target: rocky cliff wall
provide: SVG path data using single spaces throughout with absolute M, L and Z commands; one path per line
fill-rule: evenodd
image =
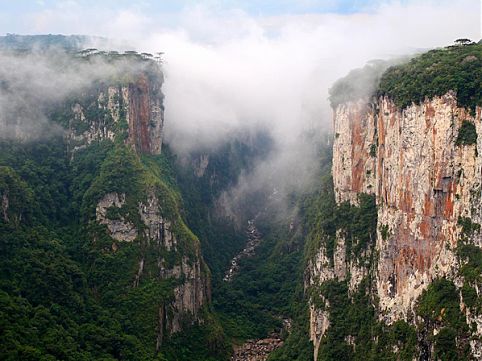
M 336 202 L 339 206 L 346 202 L 357 206 L 360 193 L 375 194 L 378 212 L 377 236 L 373 243 L 374 262 L 353 266 L 353 258 L 345 256 L 342 231 L 337 232 L 333 258 L 334 262 L 330 264 L 323 246 L 309 263 L 307 285 L 319 284 L 330 279 L 347 279 L 351 290 L 356 289 L 357 279 L 371 272 L 375 275 L 373 282 L 379 318 L 389 325 L 400 319 L 415 323 L 416 317 L 415 308 L 420 297 L 433 280 L 442 277 L 450 279 L 460 288 L 464 282 L 460 274 L 461 263 L 457 255 L 457 247 L 464 236 L 463 221 L 478 225 L 481 217 L 482 141 L 481 108 L 477 107 L 474 113 L 458 105 L 455 93 L 449 92 L 418 105 L 412 104 L 401 111 L 388 96 L 373 100 L 363 99 L 339 104 L 334 110 L 333 181 Z M 310 315 L 311 335 L 316 350 L 329 324 L 329 310 L 318 311 L 312 302 Z M 465 310 L 468 324 L 474 322 L 473 336 L 480 339 L 482 333 L 481 316 L 475 317 Z M 476 142 L 464 140 L 460 134 L 468 123 L 477 135 Z M 467 242 L 482 248 L 481 238 L 476 231 Z M 472 351 L 475 356 L 480 343 L 471 343 Z M 466 309 L 460 298 L 460 309 Z
M 79 97 L 79 101 L 72 104 L 71 109 L 71 120 L 69 126 L 69 137 L 74 150 L 85 146 L 96 140 L 108 139 L 113 140 L 120 136 L 139 153 L 150 154 L 160 154 L 161 150 L 164 118 L 163 95 L 161 91 L 161 84 L 162 76 L 158 76 L 153 80 L 148 72 L 143 72 L 130 81 L 119 85 L 98 84 L 94 86 L 85 94 Z
M 453 274 L 457 264 L 454 253 L 461 230 L 458 217 L 469 217 L 476 223 L 479 219 L 481 172 L 481 159 L 477 156 L 481 151 L 481 111 L 478 107 L 474 117 L 466 109 L 458 108 L 455 94 L 448 93 L 441 97 L 437 97 L 420 105 L 413 105 L 401 111 L 387 98 L 380 98 L 377 104 L 363 105 L 363 101 L 344 104 L 337 107 L 334 118 L 335 126 L 333 173 L 336 201 L 356 203 L 356 196 L 360 193 L 375 193 L 378 207 L 378 225 L 377 250 L 379 254 L 377 285 L 381 308 L 389 319 L 405 318 L 422 291 L 436 277 Z M 478 142 L 472 145 L 456 145 L 458 132 L 464 121 L 469 121 L 477 126 Z
M 477 108 L 475 116 L 470 115 L 466 109 L 458 108 L 455 94 L 449 93 L 417 106 L 412 106 L 400 112 L 388 98 L 381 99 L 378 117 L 377 186 L 378 218 L 379 230 L 377 245 L 379 256 L 377 283 L 380 306 L 388 319 L 406 318 L 420 294 L 434 278 L 445 276 L 454 277 L 458 266 L 454 252 L 461 234 L 462 226 L 458 220 L 463 216 L 478 222 L 480 215 L 478 210 L 481 204 L 480 189 L 482 179 L 480 154 L 481 149 L 481 109 Z M 479 141 L 472 145 L 457 145 L 456 141 L 463 121 L 469 121 L 475 125 Z M 480 248 L 480 237 L 475 241 Z
M 160 311 L 159 328 L 160 334 L 158 342 L 160 343 L 164 332 L 173 333 L 181 331 L 184 322 L 190 323 L 199 321 L 202 307 L 210 300 L 210 283 L 204 262 L 201 256 L 199 246 L 195 245 L 194 254 L 188 255 L 179 245 L 173 225 L 177 220 L 168 219 L 161 214 L 163 200 L 160 200 L 153 190 L 150 190 L 145 201 L 137 202 L 137 211 L 141 223 L 137 224 L 122 215 L 122 209 L 126 204 L 126 194 L 108 193 L 98 202 L 96 209 L 96 220 L 99 224 L 106 225 L 108 233 L 113 240 L 111 249 L 115 253 L 123 242 L 139 242 L 142 248 L 148 247 L 155 250 L 158 256 L 155 260 L 147 258 L 142 252 L 138 261 L 139 267 L 133 278 L 132 287 L 138 287 L 142 279 L 153 277 L 162 280 L 173 279 L 177 284 L 174 289 L 172 301 L 162 306 Z M 149 274 L 148 269 L 155 269 L 157 274 Z M 132 214 L 127 216 L 132 219 Z
M 157 172 L 144 165 L 139 159 L 142 154 L 159 155 L 161 151 L 163 128 L 163 96 L 161 90 L 162 74 L 155 74 L 145 71 L 138 74 L 128 75 L 129 81 L 114 85 L 96 84 L 71 107 L 72 115 L 69 125 L 69 143 L 73 152 L 86 148 L 94 141 L 113 141 L 115 148 L 128 146 L 132 150 L 115 161 L 115 168 L 120 167 L 115 172 L 98 180 L 100 189 L 95 191 L 95 216 L 91 223 L 106 226 L 102 231 L 94 231 L 96 237 L 102 237 L 105 233 L 111 238 L 109 250 L 114 258 L 119 249 L 129 244 L 140 247 L 135 260 L 138 267 L 132 274 L 132 288 L 138 288 L 144 280 L 172 281 L 172 296 L 160 306 L 158 314 L 157 343 L 158 349 L 166 336 L 181 331 L 185 326 L 201 321 L 201 309 L 210 299 L 210 285 L 209 272 L 201 256 L 199 241 L 188 229 L 179 215 L 179 205 L 172 189 L 158 178 Z M 122 192 L 118 191 L 118 179 L 129 173 L 128 166 L 134 169 Z
M 333 173 L 333 177 L 336 201 L 339 203 L 346 201 L 356 204 L 359 193 L 375 193 L 375 169 L 376 163 L 374 154 L 376 143 L 376 120 L 375 115 L 367 99 L 362 99 L 358 101 L 339 105 L 335 110 L 334 121 L 334 130 L 335 138 L 333 146 Z

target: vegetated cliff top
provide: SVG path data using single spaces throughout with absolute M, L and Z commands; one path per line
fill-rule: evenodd
M 414 103 L 419 104 L 427 98 L 431 98 L 445 94 L 451 90 L 457 92 L 458 105 L 474 110 L 476 105 L 482 105 L 482 43 L 474 43 L 467 39 L 461 39 L 454 45 L 429 51 L 414 57 L 409 60 L 403 59 L 371 62 L 362 68 L 353 70 L 346 76 L 336 81 L 329 92 L 331 105 L 334 109 L 340 104 L 350 101 L 354 101 L 365 97 L 378 96 L 387 96 L 393 99 L 396 105 L 402 109 Z
M 58 64 L 58 70 L 61 71 L 66 67 L 76 66 L 80 64 L 84 65 L 90 63 L 94 65 L 102 65 L 99 63 L 103 63 L 119 66 L 119 74 L 132 73 L 132 70 L 139 70 L 139 64 L 142 64 L 142 69 L 149 76 L 159 72 L 159 67 L 154 65 L 162 63 L 161 56 L 162 52 L 156 53 L 155 55 L 147 53 L 139 53 L 130 49 L 123 52 L 102 49 L 109 49 L 111 44 L 109 39 L 101 37 L 81 35 L 64 35 L 58 34 L 28 35 L 8 34 L 5 36 L 0 36 L 0 55 L 5 54 L 11 56 L 33 56 L 50 58 L 50 64 Z M 94 43 L 98 45 L 99 49 L 87 47 Z M 124 68 L 128 65 L 128 69 Z
M 451 90 L 456 92 L 458 105 L 475 110 L 476 105 L 482 105 L 482 44 L 471 42 L 467 39 L 462 39 L 454 45 L 439 49 L 431 50 L 412 59 L 407 63 L 389 68 L 381 78 L 377 93 L 380 96 L 389 96 L 400 108 L 404 108 L 413 103 L 419 104 L 427 98 L 431 98 L 442 95 Z
M 161 56 L 161 52 L 155 55 L 148 53 L 139 53 L 135 51 L 126 51 L 122 53 L 115 51 L 104 51 L 91 48 L 92 49 L 86 49 L 73 53 L 73 60 L 81 65 L 87 63 L 95 66 L 101 64 L 106 64 L 114 67 L 118 70 L 114 72 L 114 76 L 109 79 L 113 82 L 121 84 L 126 84 L 135 80 L 141 72 L 148 76 L 151 82 L 163 83 L 163 74 L 161 68 L 162 61 Z
M 0 62 L 11 65 L 16 63 L 26 71 L 30 68 L 39 68 L 40 75 L 47 71 L 58 76 L 60 83 L 65 77 L 82 78 L 82 84 L 99 82 L 114 85 L 126 85 L 137 80 L 141 74 L 148 77 L 151 83 L 163 84 L 163 78 L 161 53 L 152 54 L 133 51 L 118 52 L 114 51 L 105 51 L 92 48 L 81 50 L 54 46 L 47 48 L 2 48 L 0 43 Z M 21 77 L 12 77 L 6 76 L 0 83 L 0 89 L 12 82 L 18 82 Z

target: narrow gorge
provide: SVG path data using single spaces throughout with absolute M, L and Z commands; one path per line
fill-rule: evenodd
M 387 61 L 374 61 L 334 82 L 329 92 L 333 117 L 332 132 L 318 127 L 304 128 L 295 142 L 258 123 L 232 129 L 210 145 L 196 143 L 204 135 L 196 129 L 188 145 L 171 122 L 182 121 L 164 108 L 180 90 L 165 81 L 175 68 L 165 64 L 161 53 L 120 52 L 78 48 L 78 38 L 47 36 L 38 40 L 65 44 L 60 48 L 18 48 L 31 38 L 15 37 L 0 42 L 0 63 L 0 106 L 0 174 L 0 360 L 279 361 L 386 360 L 397 361 L 482 360 L 482 236 L 482 44 L 461 38 L 453 45 Z M 218 130 L 209 128 L 203 104 L 184 104 L 182 110 L 204 120 L 212 138 Z

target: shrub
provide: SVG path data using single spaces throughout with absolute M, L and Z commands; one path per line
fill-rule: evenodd
M 469 145 L 476 144 L 477 140 L 477 135 L 476 128 L 474 123 L 466 120 L 464 120 L 459 130 L 457 138 L 455 144 L 459 146 L 462 145 Z
M 377 154 L 377 145 L 375 144 L 371 144 L 369 153 L 371 157 L 375 158 Z

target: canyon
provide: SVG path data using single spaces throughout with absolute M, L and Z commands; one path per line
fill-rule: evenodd
M 301 140 L 316 149 L 316 159 L 300 159 L 310 163 L 310 183 L 294 190 L 278 186 L 285 183 L 271 166 L 272 152 L 280 152 L 267 130 L 241 131 L 212 149 L 197 149 L 188 154 L 176 153 L 176 145 L 165 141 L 163 76 L 162 61 L 146 53 L 87 50 L 63 54 L 65 63 L 93 74 L 100 63 L 105 73 L 44 104 L 38 94 L 20 99 L 17 111 L 0 126 L 18 137 L 0 139 L 0 231 L 1 263 L 0 318 L 6 331 L 0 335 L 0 358 L 13 359 L 197 360 L 242 361 L 409 360 L 482 359 L 481 271 L 482 175 L 482 111 L 480 100 L 481 44 L 466 42 L 404 60 L 369 69 L 371 80 L 349 75 L 334 84 L 331 94 L 333 129 L 329 142 L 316 132 Z M 48 137 L 23 130 L 21 116 L 29 106 L 45 118 Z M 258 188 L 249 183 L 258 176 L 265 176 Z M 255 173 L 260 164 L 266 167 L 268 175 Z M 24 60 L 27 52 L 8 56 Z M 14 92 L 2 83 L 2 92 Z M 55 70 L 62 75 L 68 67 Z

